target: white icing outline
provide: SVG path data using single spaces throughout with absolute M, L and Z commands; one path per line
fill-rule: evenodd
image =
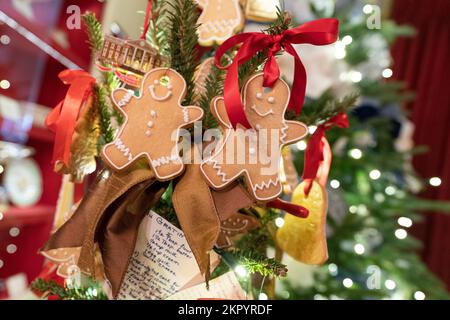
M 226 22 L 231 24 L 227 29 L 231 30 L 224 36 L 222 38 L 216 35 L 214 30 L 208 30 L 208 32 L 214 34 L 207 38 L 203 38 L 200 32 L 200 28 L 204 28 L 209 29 L 213 27 L 216 28 L 218 27 L 211 21 L 217 22 L 219 20 L 211 20 L 200 24 L 197 32 L 199 37 L 198 41 L 200 45 L 205 46 L 209 46 L 215 43 L 221 44 L 231 37 L 235 31 L 237 31 L 241 29 L 244 22 L 243 13 L 238 0 L 226 0 L 229 1 L 233 1 L 237 14 L 236 18 L 234 19 L 225 20 Z M 199 22 L 203 18 L 205 18 L 208 10 L 207 9 L 209 5 L 209 1 L 206 1 L 201 14 L 198 19 Z
M 218 101 L 225 99 L 222 97 L 217 97 L 212 101 L 216 117 L 225 128 L 225 133 L 222 138 L 220 147 L 209 157 L 204 160 L 200 166 L 203 175 L 211 186 L 217 189 L 221 189 L 227 186 L 230 182 L 234 181 L 239 177 L 245 174 L 247 180 L 245 185 L 250 185 L 255 199 L 259 201 L 269 201 L 277 198 L 282 192 L 282 186 L 280 182 L 279 185 L 279 190 L 275 196 L 264 198 L 258 197 L 255 192 L 254 188 L 260 188 L 263 183 L 267 185 L 264 181 L 262 184 L 254 184 L 247 169 L 243 168 L 233 176 L 228 178 L 228 180 L 220 185 L 215 185 L 207 175 L 203 167 L 203 165 L 210 161 L 215 161 L 217 164 L 217 160 L 213 160 L 223 149 L 233 130 L 232 126 L 228 122 L 223 119 L 218 111 Z M 284 116 L 287 110 L 290 98 L 291 92 L 289 87 L 283 79 L 279 78 L 280 81 L 286 86 L 288 93 L 284 108 L 282 113 L 283 117 L 282 121 L 283 125 L 282 132 L 287 130 L 289 122 L 294 122 L 303 126 L 305 130 L 304 135 L 288 142 L 290 143 L 283 142 L 280 136 L 280 143 L 279 154 L 282 155 L 282 148 L 287 144 L 291 144 L 304 138 L 308 133 L 306 125 L 300 122 L 285 120 Z M 243 98 L 247 97 L 247 91 L 250 83 L 258 77 L 263 77 L 263 73 L 258 73 L 251 77 L 246 83 L 244 87 Z M 268 183 L 269 185 L 274 183 L 271 178 Z M 279 183 L 279 176 L 276 178 Z M 285 133 L 284 140 L 287 133 Z M 245 103 L 244 108 L 245 110 Z
M 127 105 L 131 100 L 134 95 L 134 92 L 131 90 L 126 90 L 128 91 L 124 96 L 118 103 L 118 107 L 123 107 Z
M 185 123 L 188 123 L 189 121 L 189 114 L 188 110 L 184 109 L 182 110 L 183 114 L 183 119 Z
M 196 84 L 195 89 L 198 92 L 201 88 L 201 90 L 205 90 L 205 82 L 209 74 L 204 74 L 205 69 L 207 69 L 208 65 L 214 65 L 215 60 L 214 56 L 209 58 L 205 59 L 200 65 L 195 75 L 194 82 Z M 200 78 L 202 77 L 203 79 Z
M 179 158 L 182 165 L 178 171 L 166 176 L 162 176 L 153 168 L 152 161 L 153 161 L 148 152 L 143 151 L 133 157 L 133 159 L 122 166 L 116 166 L 112 160 L 108 156 L 105 151 L 108 148 L 114 145 L 116 138 L 115 140 L 107 144 L 102 148 L 101 153 L 108 161 L 109 165 L 118 170 L 121 170 L 129 166 L 139 158 L 145 156 L 151 166 L 154 173 L 158 180 L 163 181 L 169 180 L 177 176 L 183 171 L 185 167 L 181 157 L 179 155 L 180 152 L 178 143 L 175 143 L 175 151 Z M 133 99 L 141 100 L 143 96 L 145 82 L 150 75 L 156 72 L 163 70 L 172 72 L 182 80 L 183 87 L 178 98 L 177 107 L 183 109 L 190 108 L 200 110 L 200 117 L 193 119 L 188 123 L 183 123 L 178 126 L 176 134 L 179 138 L 181 129 L 187 125 L 195 122 L 203 117 L 204 113 L 202 108 L 195 106 L 191 106 L 183 107 L 181 104 L 187 89 L 185 79 L 176 71 L 167 67 L 165 68 L 154 68 L 147 73 L 142 81 L 141 88 L 139 96 L 134 96 Z M 125 111 L 119 108 L 119 111 L 122 113 L 124 121 L 116 137 L 121 137 L 124 129 L 128 123 L 128 116 Z M 114 95 L 115 91 L 123 91 L 126 89 L 115 89 L 111 95 L 113 103 L 117 105 L 117 102 Z

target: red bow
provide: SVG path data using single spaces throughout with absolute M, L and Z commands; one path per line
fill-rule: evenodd
M 70 159 L 70 148 L 73 134 L 78 116 L 81 108 L 86 100 L 92 93 L 92 89 L 96 79 L 86 72 L 81 70 L 64 70 L 59 74 L 59 78 L 66 84 L 71 85 L 64 100 L 59 103 L 50 113 L 47 117 L 45 123 L 49 130 L 55 133 L 55 138 L 52 163 L 54 164 L 57 161 L 61 161 L 68 167 Z
M 333 125 L 342 128 L 348 128 L 349 124 L 347 115 L 344 112 L 334 117 L 324 124 L 318 127 L 308 142 L 304 157 L 304 170 L 302 179 L 306 182 L 305 191 L 304 189 L 306 195 L 308 195 L 312 185 L 312 181 L 318 177 L 320 178 L 320 184 L 325 187 L 331 162 L 331 150 L 325 135 L 325 131 L 330 129 Z
M 257 54 L 256 53 L 262 50 L 268 49 L 267 56 L 267 60 L 264 67 L 264 87 L 273 87 L 275 83 L 279 78 L 280 74 L 279 68 L 275 58 L 276 53 L 283 48 L 295 59 L 294 79 L 291 98 L 289 104 L 289 109 L 294 110 L 299 114 L 301 110 L 305 96 L 306 82 L 306 71 L 297 53 L 292 45 L 299 44 L 327 45 L 336 41 L 338 36 L 338 20 L 331 18 L 315 20 L 285 31 L 282 34 L 274 36 L 256 32 L 238 34 L 230 38 L 221 45 L 217 50 L 215 57 L 215 62 L 218 68 L 223 69 L 227 68 L 221 65 L 221 58 L 227 51 L 236 45 L 242 43 L 241 47 L 237 53 L 232 64 L 228 67 L 228 72 L 224 84 L 224 98 L 227 111 L 230 121 L 235 129 L 238 123 L 247 128 L 251 127 L 245 115 L 240 95 L 238 77 L 238 67 Z

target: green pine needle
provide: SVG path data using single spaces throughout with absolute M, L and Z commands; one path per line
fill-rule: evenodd
M 166 8 L 167 0 L 153 0 L 152 9 L 152 14 L 150 20 L 149 28 L 148 32 L 146 36 L 147 40 L 161 55 L 167 56 L 169 53 L 169 45 L 167 31 L 167 6 Z
M 225 72 L 213 65 L 210 73 L 207 78 L 205 82 L 205 93 L 200 97 L 199 102 L 200 107 L 204 110 L 205 115 L 203 121 L 203 126 L 206 128 L 214 128 L 218 126 L 217 121 L 210 111 L 210 103 L 214 97 L 219 96 L 223 94 L 223 84 L 225 77 Z
M 89 282 L 89 286 L 78 288 L 70 288 L 61 286 L 52 280 L 44 280 L 39 278 L 32 282 L 31 288 L 43 294 L 46 299 L 50 296 L 56 296 L 62 300 L 108 300 L 106 295 L 97 283 L 96 283 L 91 280 Z
M 101 134 L 99 144 L 99 148 L 105 144 L 112 142 L 114 139 L 114 131 L 112 127 L 111 120 L 111 114 L 109 106 L 107 102 L 107 91 L 104 86 L 100 85 L 96 85 L 94 90 L 96 98 L 96 104 L 100 111 L 100 124 Z
M 313 125 L 317 126 L 322 124 L 339 114 L 350 112 L 356 104 L 359 97 L 359 93 L 352 93 L 343 97 L 342 99 L 336 99 L 330 91 L 326 91 L 323 95 L 316 100 L 307 100 L 304 104 L 300 117 L 291 111 L 288 111 L 286 118 L 292 120 L 296 120 L 301 121 L 307 125 Z
M 94 55 L 101 51 L 104 41 L 103 33 L 101 23 L 97 19 L 94 13 L 88 12 L 82 15 L 82 19 L 86 27 L 87 34 L 89 39 L 89 44 L 91 48 L 93 55 Z
M 194 74 L 199 63 L 197 47 L 198 40 L 197 29 L 197 22 L 199 15 L 197 6 L 193 0 L 175 0 L 167 4 L 172 8 L 168 12 L 168 24 L 170 25 L 169 36 L 169 51 L 171 58 L 171 67 L 180 73 L 186 81 L 187 87 L 187 92 L 183 104 L 188 105 L 192 105 L 194 101 L 194 90 L 195 86 L 194 79 Z

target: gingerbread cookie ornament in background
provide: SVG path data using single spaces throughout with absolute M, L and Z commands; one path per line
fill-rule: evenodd
M 116 106 L 123 114 L 125 120 L 115 140 L 102 148 L 102 157 L 106 164 L 116 170 L 121 170 L 128 167 L 141 157 L 145 157 L 158 180 L 169 180 L 180 174 L 185 167 L 179 154 L 178 143 L 181 128 L 192 126 L 194 122 L 200 120 L 203 116 L 203 111 L 200 107 L 192 106 L 183 107 L 181 103 L 186 93 L 186 83 L 182 76 L 173 69 L 165 68 L 156 68 L 147 73 L 142 83 L 140 96 L 136 97 L 132 91 L 124 89 L 115 90 L 112 95 L 113 101 Z
M 307 127 L 301 122 L 284 120 L 290 96 L 290 90 L 287 84 L 282 80 L 278 79 L 272 89 L 263 87 L 263 73 L 255 75 L 249 79 L 244 88 L 244 109 L 247 120 L 252 126 L 248 129 L 240 128 L 234 129 L 229 120 L 223 98 L 218 96 L 213 100 L 211 108 L 213 114 L 223 128 L 224 134 L 212 156 L 204 161 L 201 166 L 203 174 L 210 185 L 216 189 L 222 189 L 243 175 L 249 192 L 257 201 L 270 201 L 276 199 L 282 191 L 282 187 L 279 177 L 279 165 L 281 157 L 281 148 L 285 145 L 294 143 L 302 139 L 307 133 Z M 240 145 L 247 147 L 238 149 L 235 153 L 235 146 Z
M 234 34 L 243 28 L 244 24 L 244 16 L 238 0 L 196 0 L 199 7 L 203 10 L 198 21 L 199 26 L 198 30 L 199 42 L 200 46 L 211 46 L 215 44 L 221 44 L 224 42 Z

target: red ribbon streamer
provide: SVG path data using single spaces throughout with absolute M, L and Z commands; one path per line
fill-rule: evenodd
M 146 10 L 146 14 L 144 22 L 143 33 L 142 33 L 140 38 L 142 39 L 146 39 L 146 35 L 147 35 L 150 23 L 150 17 L 152 9 L 152 0 L 148 0 L 148 2 Z
M 86 100 L 92 93 L 92 89 L 96 79 L 86 72 L 81 70 L 65 70 L 58 74 L 63 83 L 70 86 L 64 100 L 59 103 L 50 113 L 45 120 L 45 124 L 49 130 L 55 133 L 55 138 L 52 163 L 54 164 L 57 161 L 61 161 L 68 167 L 70 159 L 70 148 L 73 134 L 78 116 L 81 108 Z
M 278 198 L 266 204 L 266 206 L 271 208 L 280 209 L 300 218 L 307 218 L 309 214 L 309 210 L 302 206 L 288 202 L 282 200 Z
M 289 109 L 294 110 L 299 114 L 303 105 L 305 94 L 307 77 L 305 69 L 293 45 L 294 44 L 328 45 L 335 42 L 338 37 L 338 20 L 333 18 L 326 18 L 308 22 L 295 28 L 284 31 L 282 34 L 273 36 L 258 32 L 244 33 L 233 36 L 223 43 L 217 50 L 215 57 L 215 62 L 218 68 L 228 70 L 224 85 L 224 98 L 227 112 L 232 125 L 235 129 L 238 123 L 247 128 L 251 127 L 245 115 L 240 95 L 238 77 L 238 67 L 257 54 L 257 52 L 267 49 L 267 60 L 264 67 L 264 87 L 273 87 L 275 83 L 279 78 L 280 74 L 279 68 L 274 55 L 282 49 L 294 57 L 295 63 L 293 86 L 289 104 Z M 235 46 L 242 43 L 242 46 L 238 51 L 231 65 L 227 67 L 221 66 L 221 59 L 226 52 Z
M 349 124 L 347 115 L 344 112 L 334 117 L 324 124 L 318 127 L 308 142 L 304 157 L 304 170 L 302 178 L 305 182 L 305 194 L 308 195 L 312 186 L 312 181 L 318 177 L 319 169 L 321 178 L 320 183 L 325 186 L 331 162 L 331 152 L 325 133 L 329 129 L 334 126 L 342 128 L 348 128 Z

